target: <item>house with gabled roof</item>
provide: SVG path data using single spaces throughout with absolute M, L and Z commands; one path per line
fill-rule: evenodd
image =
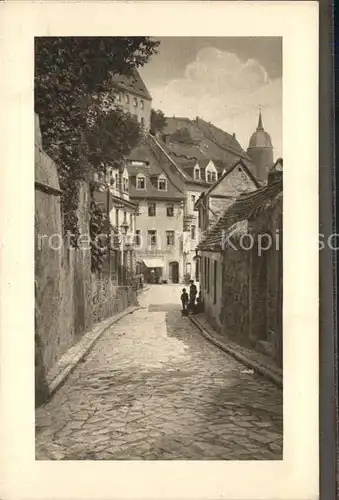
M 267 184 L 252 191 L 240 194 L 235 201 L 224 210 L 217 222 L 210 229 L 198 246 L 200 269 L 200 285 L 205 314 L 213 327 L 232 341 L 248 346 L 254 347 L 263 353 L 271 357 L 278 366 L 282 367 L 282 251 L 283 175 L 283 162 L 280 158 L 270 169 Z
M 127 159 L 127 167 L 129 175 L 129 192 L 131 200 L 138 205 L 138 212 L 136 220 L 136 233 L 135 242 L 137 266 L 137 274 L 142 272 L 147 282 L 167 282 L 178 283 L 183 280 L 184 269 L 183 254 L 183 238 L 182 234 L 184 213 L 185 187 L 179 176 L 174 175 L 166 161 L 159 161 L 159 157 L 154 152 L 154 145 L 150 136 L 146 136 L 138 147 L 133 150 Z
M 225 169 L 221 176 L 201 194 L 195 204 L 194 209 L 198 211 L 199 228 L 202 234 L 206 234 L 209 229 L 216 223 L 224 210 L 234 203 L 240 194 L 252 192 L 259 188 L 260 185 L 249 169 L 244 160 L 240 159 L 232 165 L 229 169 Z

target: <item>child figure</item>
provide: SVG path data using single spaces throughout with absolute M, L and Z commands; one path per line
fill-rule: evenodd
M 182 291 L 181 297 L 182 307 L 184 311 L 187 310 L 188 303 L 189 301 L 189 297 L 186 291 L 186 288 L 183 288 Z

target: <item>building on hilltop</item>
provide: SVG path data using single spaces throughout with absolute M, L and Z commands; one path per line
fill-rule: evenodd
M 228 207 L 198 246 L 201 273 L 200 284 L 205 313 L 212 326 L 232 340 L 241 344 L 253 346 L 258 350 L 272 357 L 280 368 L 282 364 L 282 269 L 283 227 L 282 223 L 283 203 L 283 163 L 280 158 L 269 171 L 267 185 L 252 192 L 240 195 L 234 203 Z
M 114 86 L 117 92 L 115 98 L 115 104 L 122 108 L 125 111 L 136 117 L 138 121 L 144 128 L 147 133 L 150 131 L 150 121 L 152 102 L 152 98 L 138 71 L 137 70 L 133 70 L 130 75 L 112 74 L 112 86 Z
M 256 168 L 252 163 L 250 158 L 237 141 L 235 135 L 231 135 L 200 118 L 193 119 L 172 117 L 174 118 L 166 118 L 167 124 L 161 135 L 154 139 L 158 146 L 162 148 L 177 168 L 177 175 L 181 176 L 184 183 L 186 196 L 183 234 L 184 240 L 184 256 L 186 273 L 198 280 L 199 276 L 198 262 L 195 258 L 197 246 L 203 232 L 207 230 L 209 224 L 212 220 L 212 206 L 204 214 L 203 202 L 200 206 L 200 223 L 196 202 L 203 197 L 203 193 L 207 191 L 234 168 L 235 164 L 241 160 L 238 170 L 233 172 L 228 181 L 224 181 L 217 188 L 219 200 L 211 196 L 206 199 L 219 207 L 213 217 L 216 218 L 222 205 L 220 201 L 232 196 L 239 192 L 238 188 L 230 188 L 229 182 L 237 178 L 239 182 L 249 182 L 254 190 L 258 186 L 254 174 Z M 220 196 L 221 189 L 227 190 Z
M 229 167 L 236 161 L 241 158 L 251 163 L 251 158 L 243 149 L 237 140 L 235 134 L 230 134 L 224 131 L 212 124 L 198 117 L 194 120 L 187 118 L 168 117 L 166 126 L 162 134 L 162 140 L 170 147 L 172 156 L 192 158 L 199 160 L 207 159 L 220 162 L 219 173 L 221 175 L 223 167 Z M 182 131 L 186 129 L 186 133 L 183 138 L 180 146 L 178 131 Z M 185 136 L 191 138 L 185 140 Z M 191 145 L 191 149 L 187 148 Z M 185 152 L 185 145 L 187 149 Z
M 249 146 L 247 152 L 252 161 L 256 168 L 255 174 L 258 180 L 265 182 L 267 181 L 268 173 L 274 162 L 273 155 L 273 148 L 271 138 L 269 134 L 264 130 L 262 119 L 261 111 L 259 112 L 258 125 L 256 131 L 252 135 L 249 142 Z
M 251 139 L 253 148 L 245 152 L 234 135 L 228 133 L 198 117 L 194 120 L 184 117 L 167 117 L 165 129 L 154 136 L 149 133 L 152 99 L 138 72 L 136 70 L 131 77 L 115 75 L 113 81 L 118 91 L 116 102 L 126 111 L 136 115 L 145 128 L 145 137 L 139 147 L 134 150 L 129 160 L 130 190 L 131 200 L 140 206 L 136 221 L 137 239 L 145 241 L 147 232 L 153 231 L 153 240 L 162 247 L 158 251 L 159 261 L 147 261 L 145 253 L 155 255 L 155 244 L 147 245 L 143 256 L 140 248 L 137 253 L 138 266 L 149 279 L 152 263 L 158 279 L 176 282 L 189 277 L 199 279 L 199 270 L 196 258 L 196 250 L 202 236 L 218 218 L 227 205 L 234 201 L 243 188 L 253 190 L 259 187 L 261 178 L 266 179 L 257 163 L 265 158 L 265 154 L 260 154 L 258 147 L 261 143 L 261 127 L 258 132 L 258 137 Z M 174 231 L 181 235 L 174 245 L 164 245 L 165 234 L 162 227 L 171 221 L 169 231 Z M 173 203 L 178 215 L 180 210 L 180 217 L 171 220 L 167 214 L 167 207 Z M 156 216 L 148 215 L 148 204 L 156 205 Z M 158 177 L 162 174 L 166 177 L 162 180 Z M 163 186 L 171 186 L 168 192 Z M 175 199 L 170 199 L 175 190 Z M 142 184 L 147 187 L 141 189 Z

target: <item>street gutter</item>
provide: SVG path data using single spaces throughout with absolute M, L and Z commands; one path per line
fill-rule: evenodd
M 241 352 L 241 348 L 240 346 L 236 348 L 219 340 L 209 333 L 199 321 L 195 316 L 190 315 L 188 316 L 191 321 L 198 329 L 207 340 L 226 353 L 230 355 L 247 367 L 252 369 L 281 388 L 283 387 L 283 378 L 279 371 L 247 357 L 244 353 Z

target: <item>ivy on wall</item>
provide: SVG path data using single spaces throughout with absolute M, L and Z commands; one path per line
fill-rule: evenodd
M 95 172 L 102 172 L 109 166 L 121 165 L 125 157 L 140 140 L 141 130 L 136 120 L 118 108 L 114 107 L 114 92 L 110 83 L 110 73 L 129 74 L 133 69 L 144 65 L 152 54 L 156 53 L 159 43 L 148 37 L 35 37 L 35 111 L 39 116 L 43 147 L 46 152 L 57 163 L 61 189 L 63 193 L 61 198 L 65 232 L 77 236 L 79 229 L 77 217 L 78 199 L 77 181 L 82 180 L 90 182 Z M 104 216 L 92 198 L 90 209 L 91 213 L 91 235 L 95 237 L 102 228 Z M 92 270 L 100 269 L 100 251 L 92 244 Z

